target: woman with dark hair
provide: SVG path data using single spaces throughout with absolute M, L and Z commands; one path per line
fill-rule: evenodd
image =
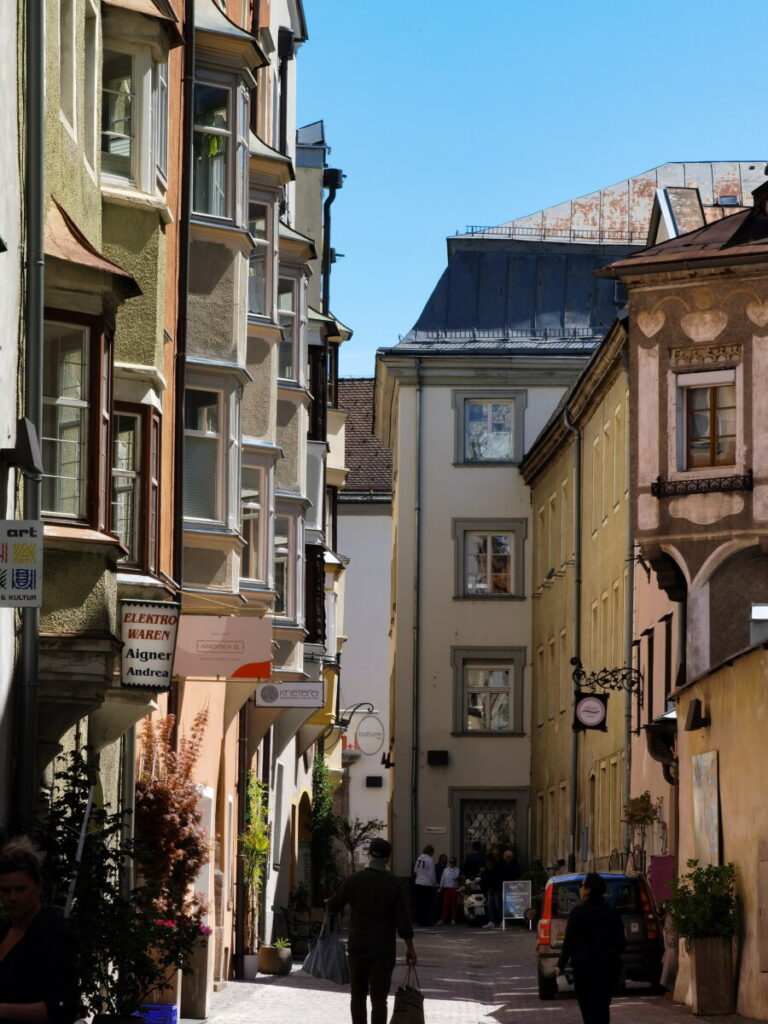
M 572 966 L 575 992 L 584 1024 L 609 1024 L 611 997 L 620 973 L 621 959 L 626 943 L 622 918 L 618 911 L 603 900 L 607 884 L 599 874 L 589 873 L 579 885 L 579 894 L 583 902 L 569 913 L 561 955 L 558 960 L 558 974 L 563 972 L 570 960 Z
M 6 843 L 0 852 L 0 904 L 5 918 L 0 920 L 0 1021 L 18 1024 L 71 1024 L 77 1018 L 79 1009 L 76 982 L 76 962 L 69 934 L 63 921 L 52 909 L 42 907 L 40 855 L 25 836 Z

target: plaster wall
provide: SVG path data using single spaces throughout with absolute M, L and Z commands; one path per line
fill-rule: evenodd
M 264 440 L 274 441 L 276 434 L 277 399 L 274 383 L 276 376 L 276 350 L 271 341 L 261 336 L 251 327 L 247 343 L 246 367 L 254 379 L 244 387 L 241 414 L 241 419 L 243 435 Z
M 19 261 L 17 257 L 20 234 L 21 201 L 18 166 L 19 162 L 18 92 L 20 85 L 18 77 L 19 40 L 22 34 L 17 32 L 17 4 L 10 4 L 0 22 L 0 46 L 5 57 L 0 66 L 0 93 L 4 98 L 0 108 L 0 129 L 7 143 L 0 152 L 0 179 L 4 186 L 0 193 L 0 232 L 8 251 L 0 257 L 0 306 L 3 310 L 7 328 L 4 339 L 0 344 L 0 379 L 4 384 L 4 401 L 0 403 L 0 448 L 14 447 L 16 437 L 16 421 L 20 413 L 17 403 L 17 364 L 20 360 L 19 348 L 23 341 L 22 332 L 16 330 L 20 320 Z M 0 617 L 0 829 L 7 823 L 11 776 L 10 761 L 13 728 L 11 698 L 12 677 L 16 651 L 15 630 L 16 610 L 11 608 L 1 608 Z M 16 472 L 11 470 L 7 475 L 0 469 L 0 519 L 16 519 Z
M 381 765 L 381 755 L 389 749 L 389 653 L 391 606 L 390 580 L 392 549 L 392 520 L 388 505 L 356 505 L 340 502 L 338 508 L 338 548 L 350 561 L 345 577 L 345 608 L 344 629 L 348 637 L 344 648 L 342 682 L 342 707 L 350 707 L 361 701 L 370 701 L 385 730 L 382 752 L 371 755 L 361 752 L 358 758 L 348 764 L 349 818 L 387 820 L 390 771 Z M 382 777 L 382 788 L 366 788 L 366 778 L 370 775 Z
M 768 716 L 766 685 L 768 678 L 768 651 L 756 646 L 696 681 L 679 696 L 678 719 L 685 722 L 691 700 L 702 700 L 704 715 L 711 717 L 711 725 L 694 731 L 678 732 L 680 824 L 679 866 L 696 856 L 693 810 L 692 758 L 712 750 L 718 754 L 721 863 L 736 862 L 737 893 L 742 903 L 741 930 L 738 940 L 737 1013 L 752 1018 L 768 1020 L 768 974 L 761 967 L 761 902 L 766 898 L 760 882 L 762 838 L 768 829 L 768 814 L 764 797 L 765 763 L 764 751 Z M 676 999 L 690 1003 L 690 973 L 688 955 L 681 944 L 680 967 L 675 992 Z
M 241 278 L 248 265 L 236 241 L 229 244 L 195 236 L 191 243 L 189 289 L 188 353 L 192 355 L 234 363 L 245 361 L 240 356 L 239 340 L 242 334 L 244 343 L 245 317 L 241 315 L 245 308 L 244 297 L 241 293 Z
M 275 475 L 276 489 L 305 494 L 306 486 L 306 455 L 307 411 L 302 405 L 288 398 L 279 397 L 277 405 L 277 444 L 282 448 L 284 457 L 277 462 Z

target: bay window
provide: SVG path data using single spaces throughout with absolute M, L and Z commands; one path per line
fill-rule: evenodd
M 187 388 L 185 396 L 184 502 L 184 515 L 189 518 L 216 521 L 222 521 L 223 423 L 222 392 L 200 388 Z
M 193 213 L 230 220 L 244 227 L 248 216 L 247 200 L 249 97 L 248 90 L 241 83 L 235 92 L 233 79 L 212 75 L 205 80 L 198 80 L 194 87 L 193 117 L 194 123 L 193 160 L 194 164 Z
M 149 194 L 165 190 L 167 174 L 167 142 L 168 86 L 167 62 L 154 61 L 150 47 L 106 40 L 104 48 L 102 66 L 101 123 L 101 173 L 104 184 L 132 187 Z

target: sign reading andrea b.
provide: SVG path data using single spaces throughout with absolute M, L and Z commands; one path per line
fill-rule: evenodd
M 125 600 L 121 602 L 121 638 L 123 643 L 121 676 L 122 686 L 165 690 L 170 689 L 180 607 L 178 603 Z
M 1 521 L 0 526 L 0 606 L 31 607 L 40 607 L 42 603 L 43 535 L 43 524 L 39 521 Z

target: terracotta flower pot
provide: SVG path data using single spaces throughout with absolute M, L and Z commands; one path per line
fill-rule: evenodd
M 259 947 L 258 962 L 259 972 L 263 973 L 280 974 L 285 974 L 290 972 L 292 965 L 292 952 L 290 948 L 283 948 L 266 945 Z

